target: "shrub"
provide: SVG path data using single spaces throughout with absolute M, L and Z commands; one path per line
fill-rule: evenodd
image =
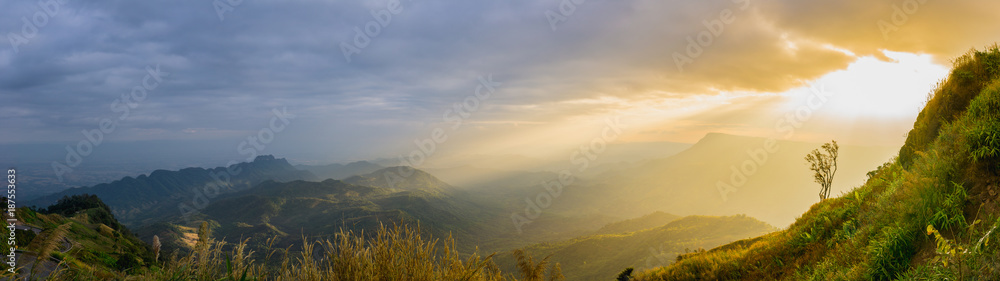
M 869 270 L 869 278 L 875 280 L 886 280 L 895 279 L 896 275 L 906 270 L 909 265 L 910 259 L 916 251 L 914 246 L 915 238 L 914 232 L 906 227 L 896 225 L 884 228 L 881 236 L 872 242 L 872 246 L 868 254 L 872 259 L 871 267 Z
M 934 202 L 930 204 L 936 211 L 929 220 L 929 225 L 939 229 L 959 229 L 967 226 L 967 222 L 964 217 L 963 210 L 967 196 L 965 189 L 962 185 L 956 183 L 952 183 L 953 189 L 952 193 L 939 194 Z
M 137 256 L 129 252 L 126 252 L 118 258 L 118 259 L 115 263 L 116 268 L 121 271 L 126 271 L 140 267 L 142 265 Z
M 970 155 L 974 161 L 989 161 L 996 160 L 1000 154 L 1000 79 L 983 90 L 982 94 L 971 102 L 968 113 L 972 123 L 965 131 L 965 136 L 969 143 Z

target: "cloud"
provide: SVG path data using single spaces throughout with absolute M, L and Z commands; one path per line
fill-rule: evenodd
M 787 31 L 801 37 L 837 45 L 863 55 L 873 55 L 883 50 L 917 53 L 935 54 L 943 63 L 971 48 L 981 48 L 996 42 L 996 35 L 1000 29 L 1000 20 L 997 16 L 999 2 L 979 0 L 952 2 L 918 0 L 874 1 L 791 1 L 761 2 L 760 12 Z
M 475 116 L 475 121 L 546 122 L 623 110 L 627 104 L 668 95 L 715 95 L 721 92 L 778 92 L 798 87 L 831 71 L 845 68 L 860 56 L 883 56 L 881 50 L 931 54 L 942 61 L 992 41 L 999 28 L 996 2 L 970 1 L 955 3 L 927 1 L 886 37 L 877 26 L 880 20 L 892 21 L 894 9 L 906 1 L 873 2 L 869 1 L 587 1 L 577 5 L 553 31 L 545 13 L 560 12 L 561 1 L 401 1 L 402 10 L 348 63 L 339 45 L 354 41 L 355 28 L 364 28 L 387 3 L 383 1 L 244 1 L 220 20 L 210 1 L 67 1 L 30 42 L 14 49 L 0 43 L 0 98 L 20 109 L 8 112 L 0 130 L 20 132 L 5 142 L 76 141 L 80 130 L 96 127 L 96 120 L 118 116 L 109 105 L 142 81 L 147 66 L 159 66 L 171 76 L 132 111 L 135 116 L 120 123 L 123 128 L 110 139 L 230 137 L 238 132 L 252 132 L 264 125 L 271 108 L 286 107 L 300 116 L 287 138 L 311 148 L 335 142 L 348 148 L 382 143 L 403 143 L 439 120 L 445 111 L 474 92 L 478 76 L 491 74 L 503 84 L 501 92 L 493 96 Z M 23 17 L 29 18 L 41 9 L 34 1 L 10 2 L 0 13 L 0 34 L 20 33 Z M 727 10 L 733 18 L 689 64 L 678 70 L 674 54 L 686 54 L 691 41 L 711 29 Z M 748 110 L 729 110 L 726 119 L 737 120 Z M 201 128 L 212 128 L 225 133 L 204 133 Z

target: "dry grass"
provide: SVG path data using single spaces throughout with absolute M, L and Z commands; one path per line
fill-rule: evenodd
M 267 252 L 259 255 L 247 250 L 248 240 L 232 245 L 212 239 L 207 225 L 202 225 L 193 252 L 183 257 L 174 256 L 164 263 L 162 267 L 143 268 L 130 275 L 99 276 L 88 273 L 82 268 L 65 269 L 55 273 L 50 280 L 296 280 L 347 280 L 356 281 L 401 280 L 423 281 L 452 280 L 487 281 L 519 280 L 513 276 L 502 274 L 492 259 L 495 254 L 482 257 L 477 254 L 463 255 L 456 250 L 454 240 L 449 237 L 442 241 L 421 237 L 419 229 L 404 226 L 382 227 L 373 235 L 342 231 L 329 240 L 309 241 L 303 237 L 304 242 L 293 255 L 291 249 L 274 249 L 274 238 L 267 241 Z M 548 268 L 548 279 L 545 274 L 548 264 L 547 258 L 537 263 L 523 251 L 517 251 L 519 259 L 524 262 L 523 280 L 563 280 L 558 263 Z M 264 257 L 256 261 L 254 257 Z

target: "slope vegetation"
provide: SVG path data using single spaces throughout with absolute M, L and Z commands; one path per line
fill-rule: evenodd
M 918 118 L 898 158 L 869 173 L 867 183 L 842 196 L 817 203 L 786 230 L 726 245 L 707 252 L 684 255 L 679 262 L 667 267 L 646 272 L 639 280 L 885 280 L 896 279 L 919 280 L 995 280 L 1000 278 L 1000 248 L 997 243 L 1000 223 L 997 192 L 1000 166 L 1000 51 L 995 45 L 983 51 L 972 51 L 957 60 L 949 77 L 940 84 Z
M 46 279 L 58 276 L 63 279 L 120 279 L 130 272 L 156 264 L 154 251 L 149 245 L 140 240 L 114 218 L 109 207 L 94 195 L 78 195 L 64 198 L 48 208 L 37 211 L 29 208 L 19 208 L 15 211 L 17 219 L 16 242 L 17 251 L 18 279 Z M 0 279 L 11 280 L 12 274 L 6 270 Z

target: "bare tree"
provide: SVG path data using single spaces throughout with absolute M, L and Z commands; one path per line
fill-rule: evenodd
M 838 143 L 834 140 L 821 146 L 822 150 L 815 149 L 805 157 L 810 165 L 810 170 L 814 171 L 814 181 L 822 186 L 819 195 L 821 201 L 829 198 L 830 191 L 833 179 L 837 169 L 837 160 L 839 149 Z

